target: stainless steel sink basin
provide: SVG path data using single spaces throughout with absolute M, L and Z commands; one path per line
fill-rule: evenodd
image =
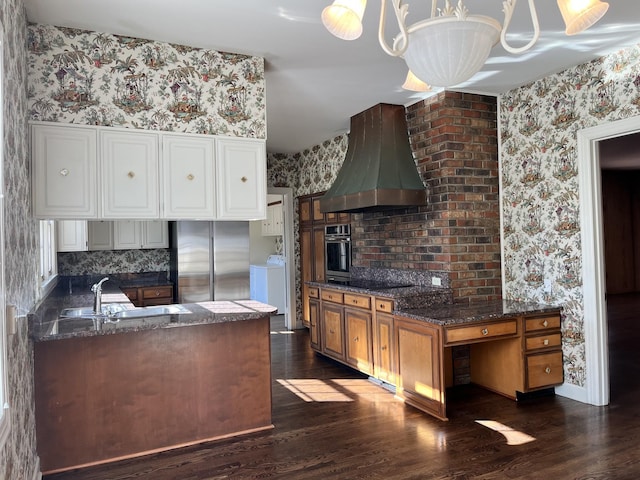
M 101 314 L 96 314 L 92 307 L 67 308 L 62 310 L 59 315 L 59 318 L 90 318 L 98 316 L 109 316 L 125 310 L 125 306 L 121 304 L 104 304 L 101 308 Z
M 134 308 L 130 308 L 126 305 L 120 304 L 106 304 L 101 307 L 102 314 L 96 314 L 91 307 L 68 308 L 61 311 L 58 318 L 69 318 L 102 319 L 108 321 L 118 321 L 123 319 L 149 317 L 174 314 L 187 313 L 191 312 L 181 305 L 169 305 Z
M 116 312 L 107 316 L 111 319 L 120 319 L 135 318 L 184 313 L 190 313 L 190 311 L 181 305 L 166 305 L 164 306 L 157 306 L 128 309 Z

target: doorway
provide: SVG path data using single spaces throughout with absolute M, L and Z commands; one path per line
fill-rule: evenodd
M 609 346 L 607 311 L 602 198 L 601 165 L 599 142 L 640 132 L 640 117 L 634 117 L 578 131 L 578 155 L 581 208 L 582 272 L 583 276 L 584 320 L 586 366 L 586 384 L 583 393 L 563 386 L 558 389 L 559 393 L 595 405 L 608 405 L 610 400 Z

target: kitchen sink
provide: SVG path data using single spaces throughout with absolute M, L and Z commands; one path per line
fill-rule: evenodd
M 125 310 L 127 306 L 120 304 L 104 304 L 101 308 L 101 314 L 96 314 L 93 308 L 89 307 L 67 308 L 62 310 L 59 315 L 59 318 L 90 318 L 98 316 L 110 316 L 114 314 Z
M 69 318 L 104 319 L 108 321 L 118 321 L 122 319 L 149 317 L 173 314 L 187 313 L 191 313 L 189 310 L 181 305 L 171 305 L 155 306 L 136 308 L 127 308 L 127 305 L 119 304 L 107 304 L 102 306 L 101 310 L 102 314 L 95 314 L 92 307 L 88 307 L 70 308 L 64 309 L 59 313 L 59 318 Z
M 162 306 L 155 306 L 121 310 L 107 316 L 111 319 L 117 319 L 136 318 L 152 316 L 187 313 L 191 313 L 189 310 L 181 305 L 166 305 Z

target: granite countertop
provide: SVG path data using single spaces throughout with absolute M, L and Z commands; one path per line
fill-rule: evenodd
M 553 313 L 559 311 L 561 307 L 534 303 L 503 300 L 494 301 L 458 304 L 446 304 L 434 305 L 428 308 L 419 308 L 393 311 L 394 313 L 402 316 L 443 326 L 480 322 L 493 319 L 508 318 L 523 314 L 529 315 Z
M 29 315 L 30 334 L 34 341 L 43 341 L 92 336 L 203 324 L 221 323 L 257 319 L 278 312 L 275 307 L 252 300 L 217 301 L 183 304 L 189 313 L 183 313 L 123 319 L 117 322 L 111 322 L 105 319 L 77 318 L 58 319 L 62 308 L 92 307 L 94 297 L 90 290 L 91 285 L 103 277 L 96 278 L 86 278 L 60 279 L 52 291 Z M 115 303 L 123 304 L 127 309 L 136 308 L 119 288 L 132 285 L 133 279 L 121 281 L 115 277 L 112 282 L 110 276 L 110 281 L 103 283 L 102 304 Z M 137 286 L 150 285 L 139 278 Z

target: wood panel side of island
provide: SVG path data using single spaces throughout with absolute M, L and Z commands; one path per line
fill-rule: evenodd
M 269 316 L 258 319 L 178 327 L 39 342 L 35 343 L 35 380 L 37 443 L 43 473 L 50 473 L 135 456 L 248 432 L 271 428 L 271 384 Z

